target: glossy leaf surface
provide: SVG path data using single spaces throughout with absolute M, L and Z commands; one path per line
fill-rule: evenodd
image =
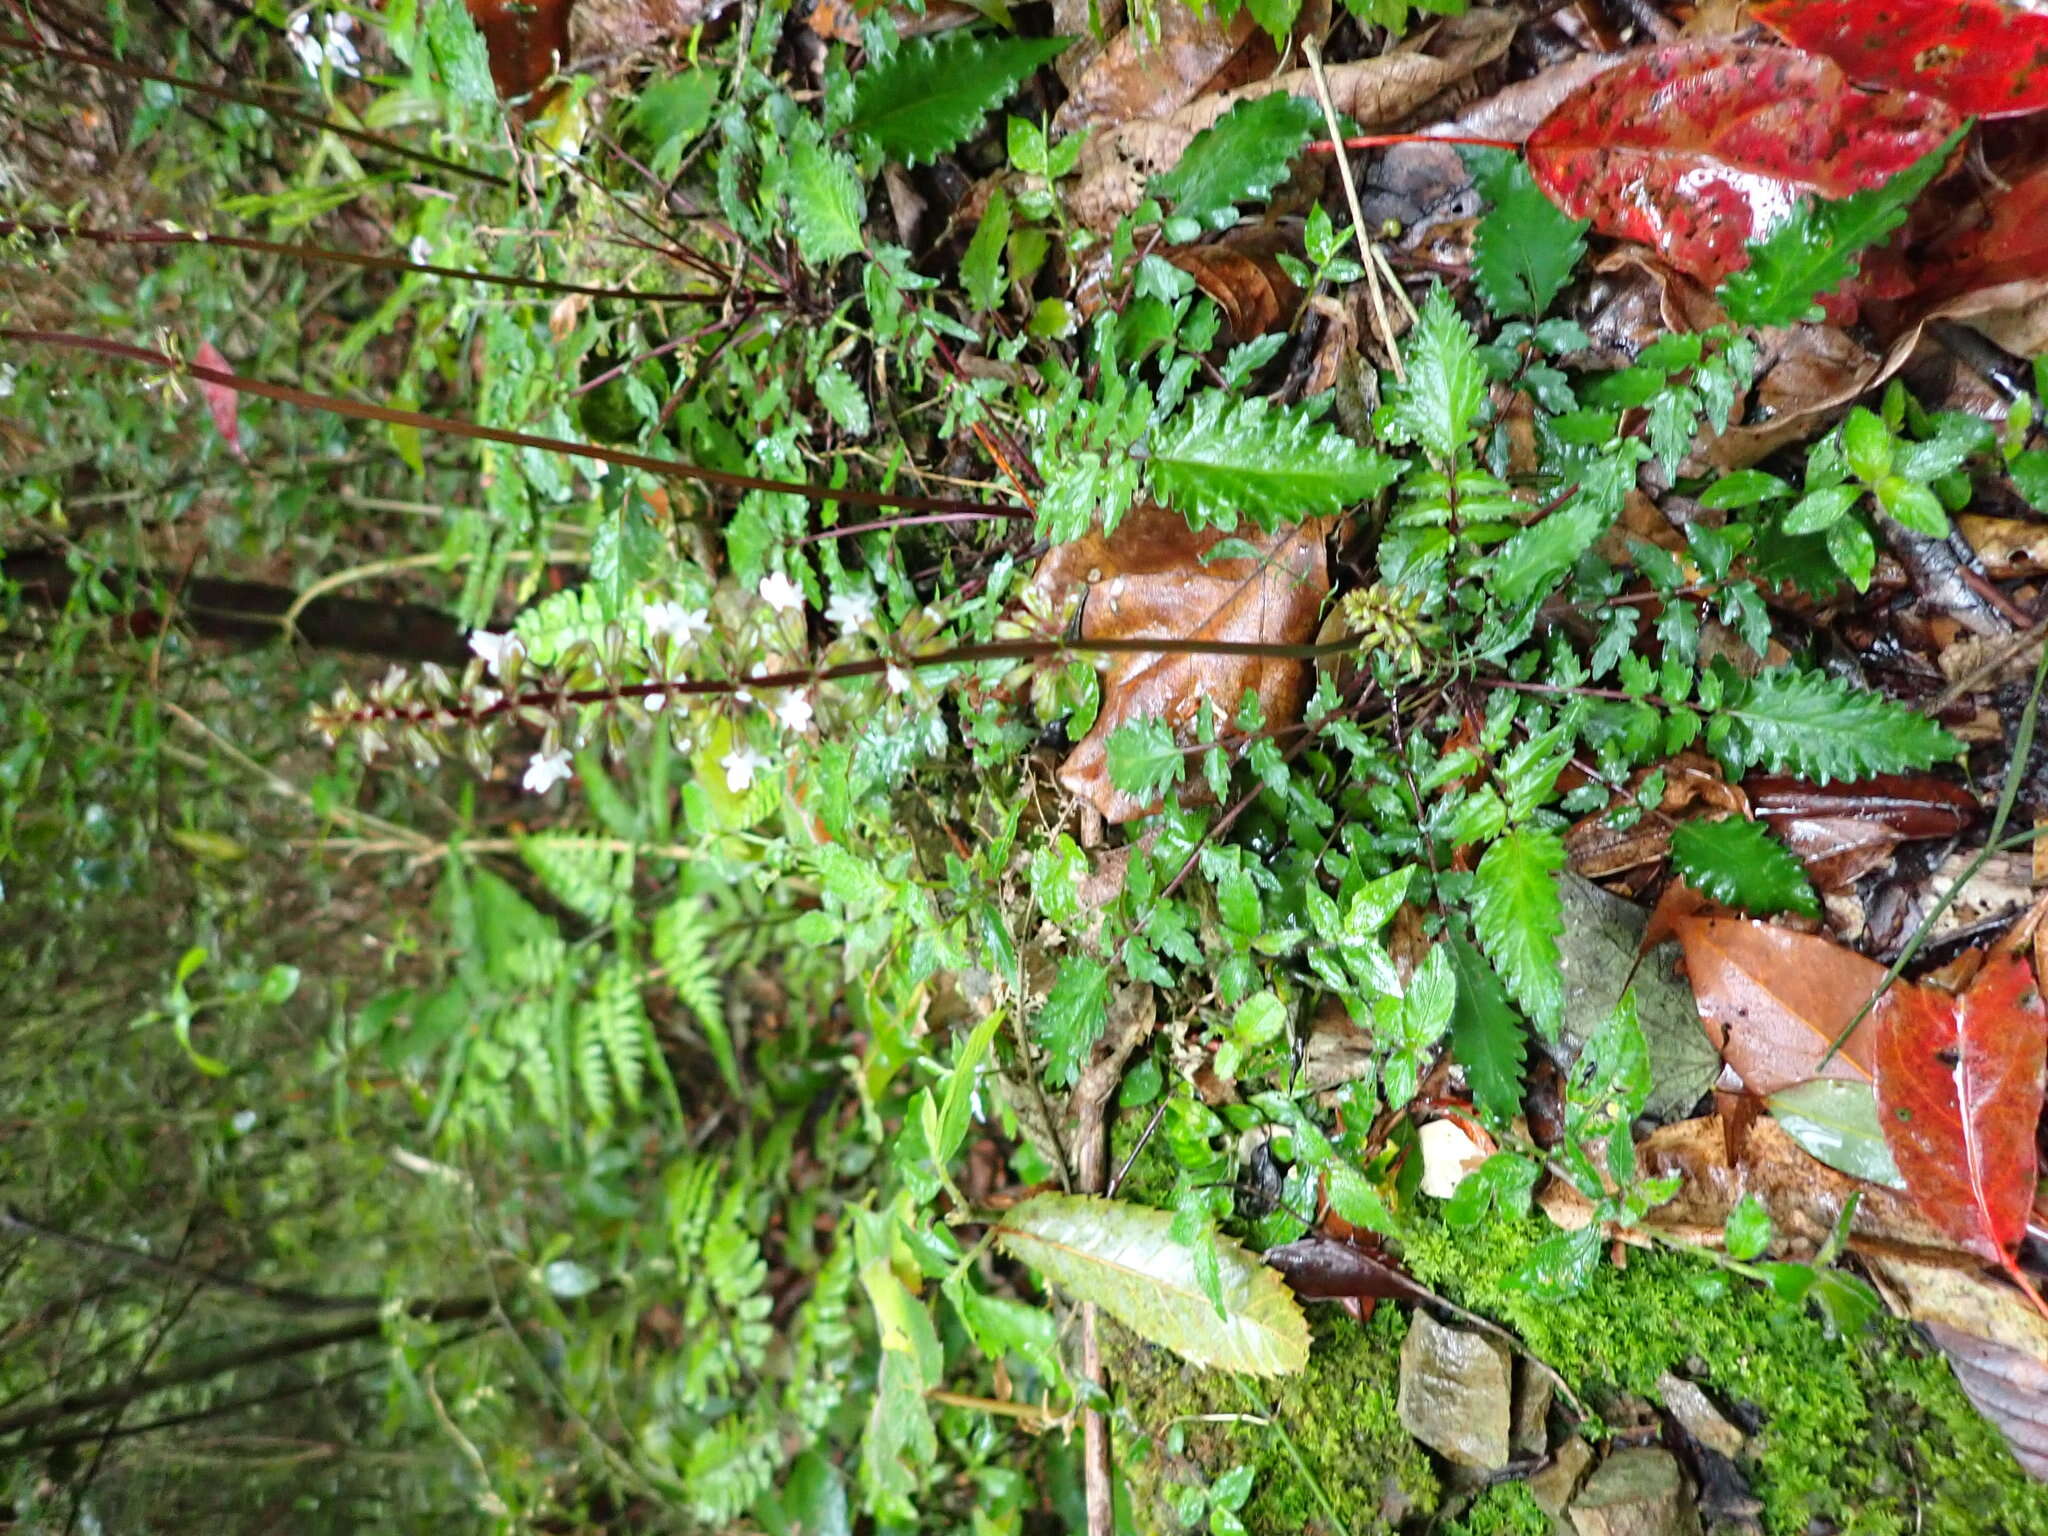
M 1528 140 L 1528 159 L 1537 180 L 1568 214 L 1589 219 L 1602 232 L 1652 245 L 1680 269 L 1712 283 L 1745 265 L 1744 246 L 1777 224 L 1803 195 L 1839 198 L 1882 184 L 1927 154 L 1960 125 L 1957 113 L 1933 98 L 1904 93 L 1872 94 L 1855 90 L 1834 63 L 1792 49 L 1713 42 L 1657 47 L 1597 77 L 1559 105 Z
M 1819 1058 L 1884 978 L 1884 968 L 1829 940 L 1752 919 L 1684 918 L 1676 924 L 1701 1021 L 1710 1040 L 1753 1093 L 1769 1095 L 1823 1074 Z M 1825 1069 L 1826 1076 L 1867 1078 L 1872 1074 L 1868 1026 L 1858 1029 Z
M 1982 117 L 2015 115 L 2048 108 L 2048 14 L 1994 0 L 1761 0 L 1749 7 L 1749 14 L 1798 48 L 1830 58 L 1858 84 L 1920 92 L 1940 99 L 1961 113 Z
M 1006 38 L 955 32 L 935 38 L 914 38 L 889 58 L 862 69 L 856 77 L 849 131 L 889 156 L 914 167 L 946 152 L 973 134 L 987 112 L 1004 100 L 1028 74 L 1061 53 L 1069 40 Z
M 1987 963 L 1967 992 L 1955 997 L 1926 986 L 1894 986 L 1880 1002 L 1871 1018 L 1880 1122 L 1898 1168 L 1923 1212 L 1954 1239 L 1987 1260 L 2007 1265 L 2026 1227 L 2035 1187 L 2035 1130 L 2043 1105 L 2042 1075 L 2048 1024 L 2030 966 L 2014 956 L 1998 956 Z
M 1307 1360 L 1308 1332 L 1305 1320 L 1281 1277 L 1236 1243 L 1220 1236 L 1211 1238 L 1222 1299 L 1221 1313 L 1204 1292 L 1195 1252 L 1171 1236 L 1171 1213 L 1091 1196 L 1042 1193 L 1010 1209 L 994 1231 L 999 1245 L 1079 1300 L 1090 1301 L 1151 1342 L 1200 1365 L 1266 1376 L 1298 1372 Z

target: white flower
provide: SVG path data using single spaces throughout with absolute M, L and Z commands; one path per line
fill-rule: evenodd
M 643 709 L 650 714 L 655 714 L 660 712 L 665 708 L 668 701 L 668 695 L 665 689 L 642 695 L 641 701 Z
M 467 641 L 473 654 L 482 659 L 493 676 L 500 676 L 501 668 L 509 658 L 525 656 L 525 648 L 517 636 L 507 632 L 480 631 L 472 631 Z
M 907 671 L 892 664 L 885 669 L 885 681 L 890 693 L 901 696 L 909 690 L 911 680 Z
M 544 793 L 557 784 L 574 777 L 570 754 L 565 750 L 558 750 L 552 753 L 542 752 L 533 757 L 522 779 L 522 787 L 529 792 L 537 794 Z
M 834 593 L 825 611 L 826 618 L 835 624 L 843 635 L 851 635 L 872 619 L 875 612 L 875 599 L 871 592 L 863 588 L 858 589 L 842 588 Z
M 643 622 L 651 635 L 665 635 L 686 643 L 696 635 L 709 633 L 711 627 L 706 609 L 685 610 L 679 602 L 661 601 L 647 605 L 643 613 Z
M 783 727 L 791 731 L 800 733 L 809 729 L 812 723 L 814 711 L 811 702 L 804 693 L 794 690 L 787 691 L 773 712 Z
M 759 770 L 768 766 L 771 760 L 747 746 L 739 746 L 720 759 L 720 766 L 725 770 L 725 780 L 728 791 L 737 794 L 750 789 Z
M 804 606 L 804 597 L 801 588 L 784 573 L 777 571 L 764 578 L 759 587 L 759 595 L 776 612 L 800 612 Z
M 417 265 L 425 265 L 430 263 L 432 255 L 432 244 L 424 234 L 414 236 L 407 248 L 407 254 L 410 261 Z
M 353 76 L 359 76 L 360 54 L 349 36 L 355 25 L 354 17 L 345 13 L 324 17 L 320 37 L 316 40 L 312 34 L 312 14 L 308 11 L 303 11 L 293 17 L 287 28 L 287 41 L 310 75 L 319 76 L 324 65 L 337 73 Z

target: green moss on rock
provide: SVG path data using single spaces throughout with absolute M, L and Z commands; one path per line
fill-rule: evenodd
M 1456 1517 L 1439 1528 L 1443 1536 L 1552 1536 L 1552 1524 L 1523 1483 L 1510 1483 L 1492 1486 L 1484 1490 Z
M 1695 1259 L 1663 1252 L 1631 1252 L 1626 1270 L 1604 1268 L 1585 1293 L 1566 1302 L 1537 1301 L 1506 1289 L 1506 1282 L 1550 1229 L 1536 1219 L 1487 1227 L 1478 1237 L 1461 1237 L 1433 1224 L 1417 1224 L 1406 1236 L 1404 1260 L 1419 1280 L 1505 1325 L 1594 1401 L 1617 1388 L 1656 1400 L 1656 1377 L 1666 1369 L 1687 1376 L 1761 1423 L 1744 1466 L 1765 1506 L 1766 1530 L 1792 1536 L 1823 1520 L 1854 1536 L 1961 1536 L 2048 1531 L 2048 1488 L 2027 1478 L 1994 1430 L 1971 1408 L 1942 1358 L 1904 1325 L 1886 1318 L 1860 1340 L 1831 1339 L 1810 1309 L 1786 1307 L 1764 1288 L 1735 1281 Z
M 1119 1437 L 1133 1454 L 1118 1459 L 1132 1484 L 1134 1508 L 1152 1511 L 1143 1528 L 1172 1532 L 1171 1497 L 1174 1485 L 1204 1481 L 1240 1463 L 1255 1468 L 1253 1491 L 1241 1514 L 1251 1532 L 1313 1533 L 1332 1530 L 1327 1511 L 1335 1508 L 1354 1534 L 1393 1530 L 1405 1517 L 1429 1513 L 1438 1503 L 1438 1484 L 1428 1456 L 1402 1429 L 1393 1408 L 1405 1315 L 1385 1307 L 1364 1328 L 1331 1307 L 1310 1311 L 1314 1334 L 1308 1368 L 1297 1376 L 1262 1381 L 1197 1369 L 1109 1324 L 1103 1346 L 1119 1405 Z

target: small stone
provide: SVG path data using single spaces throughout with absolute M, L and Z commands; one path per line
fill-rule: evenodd
M 1444 1326 L 1418 1310 L 1402 1348 L 1397 1408 L 1401 1423 L 1415 1439 L 1457 1465 L 1486 1470 L 1503 1468 L 1510 1459 L 1511 1397 L 1511 1359 L 1505 1346 L 1479 1333 Z
M 1585 1440 L 1575 1435 L 1562 1444 L 1547 1466 L 1529 1477 L 1526 1484 L 1532 1497 L 1541 1509 L 1555 1521 L 1560 1520 L 1587 1469 L 1593 1463 L 1594 1453 Z
M 1723 1415 L 1705 1392 L 1697 1385 L 1666 1371 L 1658 1379 L 1658 1388 L 1666 1407 L 1690 1435 L 1709 1448 L 1731 1460 L 1738 1459 L 1746 1444 L 1746 1436 Z
M 1617 1450 L 1587 1480 L 1568 1510 L 1576 1536 L 1701 1536 L 1700 1521 L 1676 1458 L 1664 1449 L 1648 1447 Z

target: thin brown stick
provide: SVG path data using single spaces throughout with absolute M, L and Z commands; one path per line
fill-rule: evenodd
M 113 246 L 210 246 L 276 256 L 302 261 L 423 275 L 550 294 L 573 295 L 651 303 L 717 303 L 729 296 L 722 291 L 651 291 L 601 287 L 553 280 L 420 263 L 402 257 L 192 230 L 152 229 L 116 230 L 0 219 L 0 236 L 22 234 L 45 239 L 72 239 Z M 755 305 L 780 302 L 782 294 L 731 294 Z
M 0 34 L 0 51 L 23 53 L 82 66 L 129 80 L 161 84 L 214 99 L 250 107 L 365 147 L 491 185 L 511 186 L 509 179 L 286 106 L 271 97 L 236 91 L 205 82 L 127 64 L 106 56 L 57 47 L 17 34 Z
M 1009 503 L 975 503 L 957 499 L 902 496 L 893 493 L 833 488 L 722 471 L 595 444 L 584 444 L 334 396 L 246 377 L 140 346 L 76 333 L 0 327 L 0 339 L 77 351 L 148 365 L 281 403 L 425 431 L 596 460 L 738 491 L 754 490 L 793 495 L 814 502 L 837 502 L 845 505 L 973 514 L 993 518 L 1032 519 L 1029 509 Z

